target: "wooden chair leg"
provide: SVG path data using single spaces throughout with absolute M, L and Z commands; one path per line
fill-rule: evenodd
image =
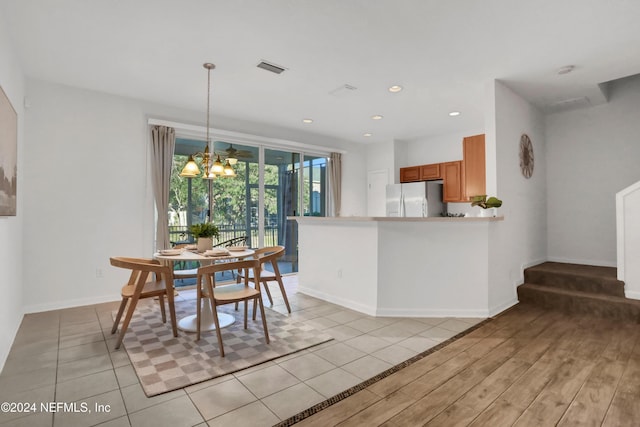
M 178 338 L 177 326 L 177 322 L 175 308 L 175 303 L 173 291 L 172 287 L 169 291 L 168 289 L 167 297 L 172 327 L 173 336 Z
M 161 311 L 162 322 L 165 323 L 166 323 L 166 314 L 164 301 L 164 297 L 163 295 L 159 295 L 158 299 Z
M 119 349 L 129 325 L 131 319 L 135 310 L 139 297 L 139 295 L 134 295 L 130 300 L 129 307 L 125 316 L 120 334 L 116 342 L 115 349 Z
M 248 300 L 245 300 L 244 303 L 244 329 L 247 329 L 248 308 Z
M 196 321 L 197 325 L 196 336 L 196 341 L 200 341 L 201 331 L 201 306 L 202 296 L 201 283 L 198 281 L 196 289 L 197 291 L 197 306 Z
M 209 298 L 216 328 L 216 333 L 219 344 L 220 353 L 221 357 L 225 357 L 220 325 L 218 315 L 212 286 L 207 282 L 207 286 L 209 294 Z
M 111 334 L 115 334 L 115 331 L 116 333 L 121 318 L 128 301 L 128 299 L 127 298 L 123 298 L 117 313 L 111 332 Z
M 269 301 L 271 306 L 273 306 L 273 300 L 268 287 L 266 281 L 262 281 L 263 285 L 264 283 L 264 288 L 268 297 Z
M 240 270 L 238 270 L 238 275 L 236 276 L 234 276 L 236 280 L 236 283 L 240 283 L 241 278 L 240 274 Z M 248 282 L 247 276 L 248 274 L 248 270 L 246 269 L 244 269 L 245 284 L 249 283 Z M 239 304 L 237 301 L 235 304 L 235 310 L 238 311 L 239 305 Z
M 267 326 L 264 308 L 263 303 L 261 296 L 258 296 L 258 301 L 260 306 L 263 328 L 265 336 L 266 342 L 268 345 L 270 342 Z
M 289 313 L 291 313 L 291 309 L 283 283 L 281 276 L 277 277 L 277 281 L 281 291 L 284 301 Z

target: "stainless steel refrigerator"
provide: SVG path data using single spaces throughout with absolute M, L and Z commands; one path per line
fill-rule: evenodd
M 420 182 L 397 184 L 389 184 L 386 188 L 386 216 L 391 217 L 417 217 L 440 216 L 445 213 L 446 207 L 442 200 L 442 181 L 427 181 L 425 182 Z

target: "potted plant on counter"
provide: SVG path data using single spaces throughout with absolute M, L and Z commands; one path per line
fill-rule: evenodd
M 480 216 L 485 217 L 493 216 L 493 217 L 497 216 L 497 208 L 501 207 L 503 202 L 499 199 L 493 196 L 487 198 L 487 195 L 479 195 L 471 197 L 471 206 L 479 206 L 483 209 Z
M 204 252 L 207 250 L 212 249 L 213 245 L 213 238 L 219 238 L 219 228 L 212 223 L 201 223 L 199 224 L 194 224 L 190 226 L 190 231 L 193 237 L 197 239 L 197 252 Z

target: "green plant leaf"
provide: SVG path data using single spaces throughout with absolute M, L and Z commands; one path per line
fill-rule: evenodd
M 219 237 L 219 229 L 215 224 L 211 223 L 202 223 L 198 224 L 194 224 L 189 228 L 194 238 L 203 237 Z
M 493 207 L 497 208 L 501 206 L 502 205 L 502 201 L 499 199 L 495 197 L 489 197 L 486 202 L 487 207 L 493 208 Z

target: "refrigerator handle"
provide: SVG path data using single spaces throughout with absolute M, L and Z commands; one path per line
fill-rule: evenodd
M 427 203 L 428 203 L 426 198 L 423 198 L 422 203 L 422 217 L 427 217 Z
M 404 202 L 404 198 L 405 196 L 403 191 L 400 196 L 399 203 L 399 208 L 398 213 L 399 211 L 399 217 L 404 217 L 405 215 Z

